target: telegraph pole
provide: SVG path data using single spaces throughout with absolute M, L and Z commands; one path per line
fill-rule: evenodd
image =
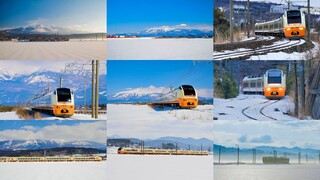
M 251 29 L 250 23 L 251 25 L 250 20 L 250 0 L 247 0 L 247 38 L 251 37 L 250 36 L 250 27 Z
M 92 111 L 91 116 L 93 118 L 95 118 L 95 62 L 96 61 L 92 60 L 92 98 L 91 96 L 92 100 L 91 107 Z
M 233 8 L 233 0 L 230 0 L 230 42 L 233 43 L 234 39 L 233 41 L 234 37 L 233 39 L 234 29 L 234 23 Z
M 219 161 L 219 165 L 221 162 L 221 148 L 219 148 L 219 155 L 218 153 Z M 320 161 L 320 154 L 319 156 L 319 163 Z
M 294 82 L 294 87 L 295 85 L 294 92 L 294 100 L 295 108 L 294 113 L 295 111 L 295 115 L 297 118 L 299 114 L 298 111 L 299 105 L 298 107 L 299 103 L 298 105 L 298 87 L 297 72 L 297 61 L 295 61 L 294 64 L 294 75 L 295 73 Z
M 308 46 L 310 42 L 311 44 L 311 35 L 310 37 L 311 30 L 311 26 L 310 11 L 310 0 L 308 0 L 308 6 L 307 4 L 308 8 L 308 17 L 307 15 L 308 23 Z
M 95 80 L 96 78 L 95 87 L 95 119 L 98 119 L 99 101 L 99 60 L 96 60 L 96 75 Z
M 301 115 L 304 116 L 305 110 L 305 75 L 304 71 L 305 73 L 305 67 L 303 59 L 301 62 L 302 71 L 300 75 L 300 89 L 301 105 Z
M 237 148 L 237 165 L 239 165 L 240 160 L 240 156 L 239 158 L 240 154 L 240 150 L 239 145 L 236 144 Z

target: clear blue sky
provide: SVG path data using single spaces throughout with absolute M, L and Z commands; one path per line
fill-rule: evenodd
M 213 0 L 108 0 L 107 5 L 107 28 L 108 34 L 120 33 L 127 32 L 134 32 L 141 31 L 147 28 L 167 25 L 170 26 L 179 24 L 196 25 L 204 25 L 202 24 L 213 25 Z
M 95 0 L 91 1 L 87 0 L 1 0 L 0 3 L 1 10 L 0 13 L 0 28 L 6 28 L 26 26 L 32 24 L 40 24 L 48 26 L 52 26 L 65 27 L 79 29 L 86 29 L 90 31 L 104 32 L 106 28 L 106 0 Z
M 139 60 L 135 61 L 131 60 L 125 61 L 115 61 L 111 60 L 107 62 L 107 74 L 108 94 L 113 94 L 128 88 L 148 87 L 152 85 L 158 87 L 162 87 L 169 88 L 171 84 L 174 88 L 180 85 L 185 84 L 190 84 L 199 89 L 213 89 L 213 65 L 212 61 L 184 61 L 176 60 L 178 61 L 168 60 L 167 61 L 161 60 L 155 61 Z

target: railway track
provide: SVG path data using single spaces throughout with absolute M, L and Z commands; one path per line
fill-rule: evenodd
M 247 108 L 242 109 L 242 114 L 252 120 L 263 120 L 261 119 L 256 117 L 257 115 L 252 115 L 247 112 L 250 108 L 253 108 L 260 105 L 267 104 L 263 106 L 258 108 L 259 109 L 259 113 L 261 113 L 258 115 L 262 115 L 262 116 L 268 118 L 266 119 L 276 120 L 277 120 L 277 119 L 264 113 L 263 110 L 269 106 L 276 103 L 280 101 L 281 100 L 272 101 L 274 100 L 266 100 L 266 101 L 246 107 Z M 257 112 L 256 110 L 255 112 Z M 269 103 L 270 102 L 272 103 Z
M 255 49 L 240 49 L 233 51 L 218 52 L 214 53 L 213 59 L 216 60 L 221 60 L 234 59 L 253 56 L 254 55 L 259 55 L 266 54 L 271 52 L 275 52 L 277 51 L 286 49 L 303 44 L 305 41 L 300 39 L 298 40 L 293 40 L 283 39 L 282 41 L 278 41 L 275 43 L 274 44 L 265 46 L 259 47 Z M 255 43 L 255 41 L 251 42 L 254 43 Z

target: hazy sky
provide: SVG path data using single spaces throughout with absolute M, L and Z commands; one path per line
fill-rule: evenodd
M 237 144 L 242 148 L 250 148 L 258 146 L 273 146 L 280 147 L 284 146 L 289 147 L 293 147 L 297 146 L 303 148 L 311 148 L 320 149 L 320 123 L 317 121 L 309 121 L 304 121 L 239 121 L 215 121 L 213 131 L 214 143 L 220 145 L 228 147 L 235 147 L 235 144 Z
M 249 0 L 251 1 L 266 2 L 272 2 L 280 4 L 287 4 L 287 0 Z M 307 6 L 307 0 L 289 0 L 294 4 L 303 5 Z M 310 5 L 313 7 L 320 7 L 320 1 L 318 0 L 310 0 Z M 238 0 L 241 1 L 247 1 L 245 0 Z
M 1 0 L 0 3 L 1 10 L 0 13 L 0 29 L 6 28 L 19 27 L 38 24 L 49 26 L 61 27 L 71 29 L 76 32 L 80 31 L 87 32 L 106 32 L 106 0 L 91 0 L 93 1 L 85 0 L 34 0 L 30 1 L 24 0 Z
M 152 85 L 156 87 L 163 87 L 168 88 L 171 86 L 174 88 L 184 84 L 188 84 L 192 85 L 197 89 L 213 89 L 213 65 L 212 61 L 179 61 L 181 60 L 173 61 L 163 61 L 159 60 L 151 61 L 137 60 L 139 61 L 107 61 L 107 69 L 108 94 L 113 94 L 120 91 L 130 88 L 148 87 Z
M 87 61 L 80 60 L 76 61 L 70 60 L 62 61 L 64 60 L 58 60 L 54 61 L 50 60 L 25 60 L 27 61 L 21 60 L 1 60 L 0 63 L 0 72 L 8 72 L 12 75 L 17 74 L 28 75 L 34 72 L 42 70 L 47 70 L 55 72 L 60 72 L 65 70 L 66 65 L 70 65 L 69 64 L 73 67 L 78 66 L 76 67 L 81 67 L 83 64 L 85 69 L 91 70 L 91 60 Z M 106 73 L 105 61 L 100 61 L 101 66 L 100 67 L 100 71 L 101 75 Z
M 101 143 L 105 143 L 106 139 L 106 121 L 79 121 L 75 120 L 71 121 L 61 120 L 63 121 L 55 120 L 40 121 L 38 120 L 30 120 L 26 121 L 18 120 L 16 121 L 0 121 L 0 141 L 13 139 L 18 140 L 34 140 L 32 139 L 41 140 L 48 140 L 63 141 L 67 142 L 72 141 L 92 141 Z
M 107 25 L 107 30 L 109 34 L 129 32 L 135 32 L 144 30 L 148 28 L 162 26 L 171 26 L 181 24 L 186 24 L 190 26 L 195 25 L 205 25 L 203 24 L 212 25 L 213 23 L 212 15 L 213 9 L 213 0 L 108 0 L 107 5 L 107 16 L 108 20 Z

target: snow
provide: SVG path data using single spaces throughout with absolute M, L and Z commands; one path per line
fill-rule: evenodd
M 173 156 L 155 155 L 157 156 L 149 155 L 126 155 L 108 154 L 107 159 L 107 179 L 118 180 L 130 179 L 137 180 L 163 180 L 167 179 L 178 180 L 213 180 L 213 155 L 205 156 Z
M 116 39 L 110 38 L 112 39 L 108 39 L 107 47 L 108 51 L 108 59 L 113 60 L 187 60 L 212 60 L 213 43 L 212 39 L 171 39 L 137 38 L 122 38 Z
M 313 41 L 314 47 L 311 51 L 307 52 L 301 52 L 303 53 L 297 52 L 289 53 L 281 52 L 269 53 L 264 55 L 252 56 L 247 60 L 306 60 L 311 58 L 312 57 L 316 57 L 319 51 L 319 44 L 314 42 Z
M 24 81 L 28 84 L 31 84 L 41 82 L 46 82 L 50 83 L 51 82 L 55 82 L 55 80 L 51 79 L 49 79 L 51 78 L 45 75 L 41 75 L 39 76 L 31 76 Z
M 30 163 L 26 162 L 20 163 L 0 163 L 0 169 L 1 179 L 6 180 L 67 180 L 75 179 L 80 180 L 89 180 L 87 179 L 104 180 L 109 176 L 106 169 L 107 164 L 105 160 L 101 162 L 49 162 L 51 163 L 45 162 L 34 162 Z
M 122 104 L 107 104 L 108 112 L 108 120 L 124 120 L 128 119 L 133 120 L 170 120 L 174 121 L 175 120 L 212 120 L 213 118 L 212 113 L 213 115 L 213 105 L 200 105 L 193 109 L 172 109 L 168 108 L 164 110 L 157 111 L 147 105 L 142 105 Z
M 0 112 L 0 120 L 18 120 L 19 118 L 17 114 L 15 113 L 17 112 Z
M 0 60 L 89 60 L 91 59 L 106 60 L 106 41 L 68 41 L 66 42 L 0 42 Z
M 269 100 L 262 95 L 245 95 L 241 94 L 235 98 L 229 99 L 224 99 L 214 98 L 214 117 L 216 117 L 220 120 L 251 120 L 241 112 L 246 108 L 248 108 L 244 112 L 251 117 L 255 118 L 258 120 L 273 120 L 260 114 L 260 109 L 266 105 L 271 104 L 262 110 L 264 114 L 272 117 L 278 120 L 299 120 L 298 118 L 292 117 L 283 113 L 293 112 L 294 106 L 293 101 L 292 103 L 287 95 L 277 103 L 275 99 L 268 102 L 265 102 Z M 276 108 L 280 111 L 275 111 Z

